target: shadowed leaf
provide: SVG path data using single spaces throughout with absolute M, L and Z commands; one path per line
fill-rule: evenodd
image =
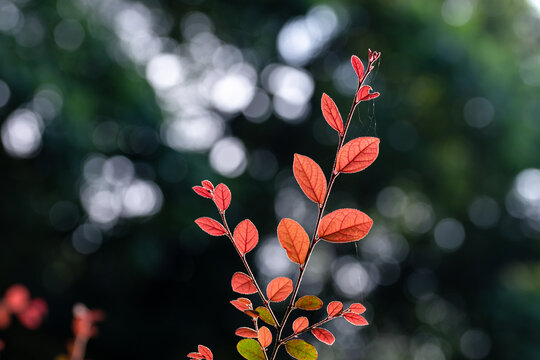
M 309 199 L 319 204 L 323 203 L 326 195 L 327 187 L 326 179 L 321 168 L 315 161 L 308 157 L 298 154 L 294 154 L 293 171 L 295 178 L 302 190 Z
M 191 188 L 195 191 L 194 192 L 201 196 L 205 198 L 213 198 L 213 196 L 209 190 L 203 187 L 199 186 L 194 186 Z
M 309 326 L 309 321 L 307 317 L 299 317 L 293 322 L 292 326 L 294 333 L 298 333 L 305 329 Z
M 351 63 L 353 67 L 353 68 L 357 75 L 359 79 L 359 81 L 361 80 L 364 74 L 364 67 L 360 59 L 355 55 L 354 54 L 351 58 Z
M 354 325 L 359 326 L 363 326 L 368 325 L 368 323 L 366 319 L 362 316 L 358 314 L 354 313 L 345 313 L 343 316 L 347 321 Z
M 295 339 L 288 341 L 285 345 L 287 353 L 296 359 L 301 360 L 313 360 L 317 359 L 318 354 L 314 346 L 300 339 Z
M 221 236 L 226 234 L 226 230 L 223 226 L 222 224 L 211 218 L 207 217 L 202 217 L 197 219 L 196 218 L 195 222 L 201 229 L 210 235 L 215 236 Z
M 323 115 L 327 123 L 335 130 L 339 133 L 343 135 L 344 129 L 343 120 L 335 103 L 327 94 L 323 93 L 321 100 L 321 107 Z
M 242 339 L 237 345 L 237 350 L 245 359 L 250 360 L 265 360 L 265 356 L 263 351 L 259 342 L 253 339 Z
M 242 294 L 252 294 L 257 292 L 257 289 L 254 284 L 251 278 L 247 274 L 240 272 L 236 272 L 233 276 L 231 282 L 232 289 L 236 292 Z
M 258 232 L 254 224 L 248 219 L 246 219 L 239 223 L 236 227 L 234 231 L 233 239 L 236 246 L 242 255 L 244 255 L 252 250 L 257 245 L 259 237 Z
M 258 338 L 258 340 L 261 345 L 263 348 L 267 348 L 272 342 L 272 336 L 271 332 L 267 327 L 263 326 L 259 329 Z
M 285 249 L 290 260 L 298 264 L 303 264 L 307 255 L 309 244 L 309 238 L 302 226 L 292 219 L 284 218 L 279 223 L 277 231 L 279 241 L 282 247 Z
M 235 331 L 235 335 L 246 338 L 257 338 L 258 336 L 257 331 L 253 329 L 246 327 L 240 327 Z
M 366 309 L 362 304 L 358 303 L 352 303 L 348 310 L 352 312 L 357 314 L 361 314 L 365 312 L 366 310 Z
M 260 318 L 269 325 L 276 326 L 276 324 L 271 314 L 267 308 L 263 306 L 260 306 L 255 309 L 255 310 L 259 315 Z
M 259 315 L 257 311 L 253 310 L 245 310 L 244 313 L 249 316 L 253 318 L 255 318 L 259 317 Z
M 323 304 L 322 300 L 317 297 L 313 295 L 306 295 L 297 300 L 295 304 L 295 307 L 305 310 L 316 310 L 320 309 L 323 305 Z
M 266 293 L 267 291 L 268 300 L 274 302 L 280 302 L 286 299 L 290 295 L 293 290 L 293 284 L 291 279 L 284 277 L 278 277 L 273 280 L 268 284 Z
M 359 137 L 345 144 L 339 151 L 337 156 L 336 169 L 338 172 L 345 173 L 355 173 L 363 170 L 373 163 L 377 157 L 379 152 L 379 146 L 380 140 L 375 137 Z
M 323 328 L 315 328 L 311 330 L 311 333 L 320 341 L 328 345 L 332 345 L 335 341 L 335 338 L 333 334 L 329 331 Z
M 217 185 L 214 191 L 214 200 L 216 205 L 221 212 L 224 212 L 229 207 L 231 200 L 231 193 L 229 189 L 225 184 L 221 183 Z
M 333 317 L 339 314 L 343 309 L 343 304 L 339 301 L 333 301 L 329 303 L 327 307 L 327 312 L 329 317 Z
M 355 209 L 341 209 L 332 212 L 323 217 L 320 223 L 318 234 L 319 238 L 335 243 L 342 243 L 356 241 L 365 237 L 368 233 L 373 223 L 372 219 L 364 213 Z
M 198 345 L 198 352 L 202 354 L 203 355 L 205 360 L 213 360 L 213 355 L 210 349 L 207 347 L 203 345 Z

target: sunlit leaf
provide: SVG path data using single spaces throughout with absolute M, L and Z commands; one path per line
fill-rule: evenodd
M 380 93 L 376 92 L 372 93 L 371 90 L 372 90 L 371 86 L 367 85 L 363 85 L 359 90 L 356 95 L 356 102 L 365 101 L 366 101 L 379 97 Z
M 318 234 L 319 238 L 335 243 L 342 243 L 356 241 L 365 237 L 368 233 L 373 223 L 372 219 L 364 213 L 355 209 L 341 209 L 332 212 L 324 216 L 320 223 Z
M 204 356 L 201 354 L 197 352 L 192 352 L 188 354 L 187 357 L 191 359 L 204 359 Z
M 355 173 L 363 170 L 373 163 L 378 156 L 380 139 L 373 137 L 360 137 L 350 141 L 340 149 L 337 156 L 336 169 L 338 172 L 345 173 Z
M 352 312 L 357 314 L 361 314 L 365 312 L 366 310 L 366 309 L 362 304 L 358 303 L 352 303 L 348 310 Z
M 194 186 L 191 188 L 195 191 L 194 192 L 203 197 L 208 198 L 213 198 L 213 196 L 209 190 L 203 187 L 199 186 Z
M 198 345 L 198 352 L 202 354 L 203 355 L 205 360 L 213 360 L 213 355 L 210 349 L 207 347 L 203 345 Z
M 361 80 L 364 74 L 364 67 L 360 59 L 355 55 L 354 54 L 351 58 L 351 63 L 357 75 L 359 80 Z
M 295 178 L 302 190 L 309 199 L 319 204 L 323 203 L 326 195 L 327 187 L 326 179 L 322 170 L 316 162 L 310 158 L 299 154 L 294 154 L 293 171 Z
M 234 231 L 233 239 L 236 246 L 241 254 L 244 255 L 252 250 L 257 245 L 259 237 L 258 232 L 254 224 L 248 219 L 246 219 L 239 223 L 236 227 Z
M 347 321 L 354 325 L 359 326 L 363 326 L 368 325 L 368 323 L 366 319 L 362 316 L 358 314 L 354 313 L 346 313 L 342 315 Z
M 299 317 L 293 322 L 292 326 L 294 333 L 298 333 L 305 329 L 309 326 L 309 321 L 307 317 Z
M 246 327 L 240 327 L 235 331 L 235 335 L 246 338 L 257 338 L 258 336 L 258 334 L 256 330 Z
M 243 303 L 247 305 L 251 308 L 252 308 L 252 303 L 250 299 L 242 297 L 241 297 L 237 299 L 238 301 Z
M 259 315 L 260 319 L 267 323 L 268 324 L 274 326 L 276 326 L 276 324 L 270 312 L 267 308 L 263 306 L 260 306 L 255 309 L 255 310 Z
M 335 342 L 335 338 L 333 334 L 329 331 L 323 328 L 315 328 L 311 330 L 311 333 L 320 341 L 326 344 L 331 345 Z
M 225 184 L 221 183 L 217 185 L 214 191 L 214 200 L 216 205 L 221 212 L 224 212 L 229 207 L 231 200 L 231 193 L 229 189 Z
M 292 280 L 286 277 L 279 277 L 274 279 L 268 284 L 266 292 L 267 292 L 268 300 L 274 302 L 280 302 L 286 299 L 290 295 L 293 290 L 293 285 Z
M 233 276 L 231 282 L 232 289 L 236 292 L 242 294 L 252 294 L 257 292 L 257 289 L 252 280 L 247 274 L 240 272 L 236 272 Z
M 309 247 L 309 238 L 302 226 L 292 219 L 284 218 L 279 223 L 277 231 L 279 241 L 282 247 L 285 249 L 290 260 L 299 264 L 304 264 Z
M 245 359 L 250 360 L 266 360 L 264 353 L 259 342 L 253 339 L 242 339 L 237 345 L 237 350 Z
M 258 336 L 258 340 L 261 345 L 263 348 L 267 348 L 272 342 L 272 333 L 267 327 L 263 326 L 259 329 Z
M 295 304 L 295 307 L 305 310 L 316 310 L 320 309 L 323 305 L 323 304 L 322 300 L 317 297 L 313 295 L 307 295 L 298 299 Z
M 215 236 L 221 236 L 226 234 L 227 233 L 225 228 L 224 228 L 222 224 L 211 218 L 207 217 L 203 217 L 196 219 L 195 222 L 201 229 L 210 235 Z
M 343 304 L 339 301 L 333 301 L 329 303 L 327 307 L 327 312 L 329 317 L 333 317 L 339 314 L 343 309 Z
M 323 115 L 326 121 L 334 130 L 338 131 L 338 133 L 343 134 L 344 130 L 343 120 L 336 105 L 332 99 L 324 92 L 321 99 L 321 107 Z
M 237 300 L 232 300 L 229 302 L 239 310 L 243 312 L 247 310 L 251 310 L 250 306 L 244 303 Z
M 201 183 L 204 188 L 210 190 L 210 191 L 214 189 L 214 187 L 212 183 L 208 180 L 203 180 Z
M 295 339 L 288 341 L 285 345 L 287 353 L 296 359 L 301 360 L 313 360 L 317 359 L 318 354 L 314 346 L 300 339 Z

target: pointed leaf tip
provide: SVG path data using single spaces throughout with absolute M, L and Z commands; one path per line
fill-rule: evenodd
M 254 284 L 252 279 L 246 274 L 241 272 L 236 272 L 233 276 L 231 280 L 231 284 L 233 291 L 242 294 L 252 294 L 257 292 L 257 289 Z
M 231 200 L 231 193 L 229 189 L 225 184 L 221 183 L 217 185 L 214 191 L 214 200 L 216 205 L 221 212 L 223 212 L 227 210 L 230 204 Z
M 327 184 L 326 179 L 322 170 L 318 164 L 310 158 L 299 154 L 294 154 L 293 170 L 294 176 L 302 190 L 309 199 L 319 204 L 323 203 L 326 196 L 327 188 Z
M 327 307 L 327 312 L 329 317 L 333 317 L 339 314 L 343 309 L 343 304 L 339 301 L 333 301 L 329 303 Z
M 378 156 L 380 139 L 373 137 L 359 137 L 345 144 L 339 151 L 337 156 L 336 169 L 338 172 L 347 173 L 355 173 L 363 170 L 372 164 Z
M 201 183 L 204 188 L 208 190 L 212 191 L 214 188 L 213 184 L 208 180 L 203 180 Z
M 323 303 L 321 299 L 316 296 L 312 295 L 307 295 L 298 299 L 295 304 L 295 307 L 298 308 L 305 310 L 316 310 L 320 309 L 323 305 Z
M 304 263 L 306 258 L 309 247 L 309 238 L 302 226 L 292 219 L 285 218 L 280 221 L 277 231 L 278 239 L 282 247 L 285 249 L 290 260 L 300 265 Z
M 222 224 L 211 218 L 207 217 L 203 217 L 196 219 L 195 222 L 201 229 L 210 235 L 215 236 L 221 236 L 226 234 L 227 233 L 225 228 L 224 228 Z
M 199 186 L 193 186 L 192 188 L 196 194 L 197 194 L 202 197 L 212 199 L 213 197 L 212 193 L 207 189 L 203 187 Z
M 333 334 L 329 331 L 323 328 L 315 328 L 311 330 L 312 334 L 320 341 L 328 345 L 333 345 L 334 341 L 335 343 L 335 338 Z
M 265 360 L 265 356 L 263 351 L 259 342 L 253 339 L 243 339 L 238 342 L 237 346 L 237 350 L 241 356 L 248 360 Z
M 368 325 L 368 321 L 362 316 L 358 314 L 354 313 L 346 313 L 342 315 L 348 322 L 356 326 L 363 326 Z
M 307 317 L 299 317 L 293 322 L 292 326 L 294 333 L 298 333 L 306 329 L 309 325 L 309 321 Z
M 248 218 L 239 223 L 235 228 L 233 237 L 235 245 L 241 254 L 244 255 L 254 249 L 258 242 L 259 238 L 258 230 L 252 222 Z
M 364 67 L 360 59 L 355 55 L 354 54 L 351 58 L 351 62 L 352 66 L 358 77 L 358 78 L 360 82 L 363 77 L 364 73 Z
M 321 109 L 324 117 L 327 123 L 335 130 L 341 135 L 343 134 L 344 130 L 343 120 L 335 103 L 326 93 L 323 93 L 321 100 Z
M 259 328 L 258 336 L 258 340 L 261 345 L 263 348 L 267 348 L 272 342 L 272 333 L 267 327 L 263 326 Z
M 373 220 L 363 212 L 355 209 L 339 209 L 328 214 L 321 220 L 318 232 L 319 238 L 334 243 L 342 243 L 356 241 L 365 237 L 369 232 L 373 224 Z
M 268 300 L 272 302 L 280 302 L 286 299 L 290 295 L 293 290 L 293 284 L 291 279 L 284 277 L 279 277 L 274 279 L 268 284 L 267 288 L 267 292 Z
M 203 345 L 198 345 L 198 351 L 203 355 L 205 360 L 213 360 L 213 355 L 210 349 L 207 347 Z
M 300 339 L 294 339 L 289 341 L 285 344 L 286 350 L 289 355 L 298 360 L 316 360 L 318 356 L 317 351 L 314 346 Z

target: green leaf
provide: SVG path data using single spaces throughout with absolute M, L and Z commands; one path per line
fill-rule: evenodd
M 253 339 L 243 339 L 238 342 L 237 347 L 238 352 L 247 360 L 265 360 L 265 356 L 259 342 Z
M 317 359 L 318 354 L 314 346 L 300 339 L 293 339 L 285 344 L 286 350 L 293 358 L 300 360 L 313 360 Z
M 313 295 L 306 295 L 297 300 L 295 304 L 295 307 L 305 310 L 316 310 L 320 309 L 323 305 L 323 304 L 322 300 L 317 297 Z
M 260 306 L 256 308 L 256 311 L 261 319 L 262 320 L 268 324 L 274 326 L 276 326 L 276 324 L 271 314 L 267 308 L 262 306 Z

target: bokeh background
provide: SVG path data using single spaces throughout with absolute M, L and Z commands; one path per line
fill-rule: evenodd
M 108 313 L 97 338 L 90 340 L 87 355 L 93 359 L 181 359 L 200 342 L 212 348 L 217 359 L 237 359 L 234 330 L 250 322 L 231 306 L 230 276 L 242 266 L 228 240 L 206 236 L 192 221 L 199 216 L 218 216 L 213 205 L 190 190 L 203 179 L 227 183 L 234 195 L 228 218 L 232 225 L 248 217 L 258 226 L 262 241 L 249 257 L 263 286 L 274 276 L 296 276 L 274 234 L 280 218 L 291 217 L 311 230 L 317 207 L 303 196 L 292 176 L 293 152 L 309 155 L 328 172 L 335 153 L 336 135 L 324 122 L 319 107 L 322 91 L 332 96 L 345 116 L 357 82 L 348 60 L 353 53 L 366 60 L 368 47 L 383 52 L 370 83 L 383 95 L 371 104 L 363 103 L 353 118 L 350 136 L 380 136 L 380 158 L 363 173 L 338 178 L 328 209 L 356 206 L 376 220 L 370 235 L 356 244 L 320 245 L 313 256 L 301 293 L 315 293 L 324 300 L 360 301 L 366 305 L 371 326 L 358 329 L 340 319 L 329 326 L 338 338 L 333 348 L 317 343 L 321 359 L 418 360 L 482 359 L 540 359 L 540 5 L 539 0 L 284 1 L 132 0 L 0 0 L 1 237 L 0 242 L 0 296 L 11 284 L 22 283 L 49 303 L 49 315 L 39 330 L 27 330 L 16 321 L 0 334 L 6 345 L 2 359 L 52 359 L 63 352 L 71 336 L 72 305 L 79 302 Z

